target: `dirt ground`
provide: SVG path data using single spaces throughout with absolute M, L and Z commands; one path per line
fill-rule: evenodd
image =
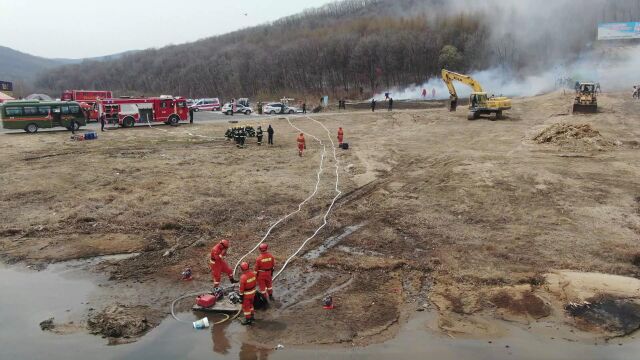
M 550 316 L 558 322 L 575 323 L 561 308 L 569 301 L 545 287 L 553 270 L 592 272 L 639 278 L 640 272 L 640 104 L 619 94 L 602 94 L 599 114 L 570 115 L 571 96 L 557 93 L 516 100 L 505 120 L 466 120 L 466 112 L 449 113 L 445 108 L 372 113 L 368 111 L 313 115 L 334 133 L 342 126 L 351 149 L 338 152 L 341 196 L 325 227 L 301 255 L 357 224 L 359 228 L 316 257 L 298 258 L 275 284 L 277 303 L 269 310 L 258 314 L 259 321 L 247 334 L 250 341 L 268 344 L 365 344 L 391 338 L 403 322 L 417 310 L 434 305 L 440 314 L 439 329 L 452 334 L 476 336 L 495 332 L 486 322 L 496 319 L 525 323 Z M 246 149 L 237 149 L 228 141 L 190 136 L 187 132 L 221 138 L 228 124 L 197 124 L 159 130 L 146 127 L 105 132 L 97 141 L 70 142 L 68 132 L 0 135 L 0 212 L 0 257 L 5 261 L 39 265 L 66 260 L 135 252 L 140 256 L 94 265 L 91 270 L 107 276 L 94 303 L 95 314 L 115 304 L 144 310 L 144 315 L 154 319 L 167 313 L 170 301 L 183 293 L 211 287 L 206 261 L 211 246 L 221 238 L 231 239 L 230 265 L 252 248 L 274 221 L 292 211 L 313 191 L 322 148 L 308 136 L 305 157 L 298 158 L 295 148 L 296 131 L 284 119 L 259 119 L 251 123 L 275 126 L 275 146 L 257 146 L 253 138 Z M 318 227 L 334 193 L 333 157 L 329 148 L 318 194 L 297 214 L 276 228 L 267 240 L 280 265 Z M 324 129 L 306 118 L 292 118 L 295 125 L 330 143 Z M 196 279 L 190 283 L 178 280 L 182 269 L 192 266 Z M 332 293 L 337 309 L 322 310 L 321 298 Z M 145 329 L 158 321 L 145 322 Z M 87 320 L 95 325 L 96 315 Z

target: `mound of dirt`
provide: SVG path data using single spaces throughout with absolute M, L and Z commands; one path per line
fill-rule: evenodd
M 99 334 L 109 338 L 125 338 L 125 339 L 138 337 L 144 334 L 159 323 L 161 318 L 156 312 L 145 306 L 129 306 L 117 304 L 107 307 L 88 321 L 88 327 L 92 334 Z
M 550 125 L 534 136 L 533 140 L 539 144 L 554 144 L 562 147 L 581 148 L 585 148 L 591 150 L 604 150 L 605 148 L 615 146 L 617 142 L 602 136 L 600 132 L 588 124 L 571 124 L 562 122 Z

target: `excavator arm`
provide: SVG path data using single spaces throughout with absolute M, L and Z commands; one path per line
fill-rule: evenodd
M 441 76 L 447 87 L 452 98 L 458 99 L 457 93 L 453 84 L 454 79 L 471 87 L 474 92 L 483 92 L 482 86 L 475 80 L 470 76 L 457 73 L 442 69 Z

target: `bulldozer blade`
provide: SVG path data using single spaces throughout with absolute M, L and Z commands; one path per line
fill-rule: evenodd
M 596 113 L 597 111 L 597 105 L 588 105 L 578 104 L 574 104 L 573 107 L 573 113 Z

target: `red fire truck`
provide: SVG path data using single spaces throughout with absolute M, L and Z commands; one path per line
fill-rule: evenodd
M 65 90 L 61 96 L 61 101 L 75 101 L 81 103 L 83 102 L 87 104 L 92 107 L 88 111 L 88 120 L 98 120 L 98 113 L 95 104 L 97 99 L 101 99 L 112 98 L 113 96 L 111 91 L 104 91 L 82 90 Z
M 136 124 L 146 124 L 162 122 L 175 126 L 181 121 L 188 121 L 189 112 L 185 98 L 168 96 L 160 96 L 162 97 L 140 98 L 133 98 L 127 97 L 111 99 L 98 99 L 96 103 L 96 108 L 99 117 L 104 113 L 107 124 L 117 124 L 122 127 L 132 127 Z

